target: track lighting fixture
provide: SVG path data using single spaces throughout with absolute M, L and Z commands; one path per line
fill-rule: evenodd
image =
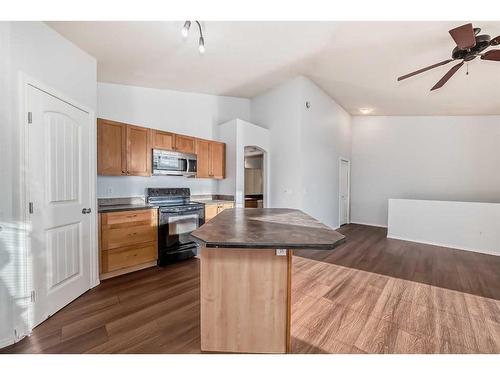
M 200 36 L 199 39 L 199 45 L 198 49 L 200 54 L 204 54 L 205 52 L 205 44 L 201 25 L 199 21 L 193 21 L 197 24 L 199 31 Z M 186 38 L 188 36 L 191 24 L 191 21 L 185 21 L 184 25 L 181 31 L 183 37 Z
M 186 38 L 187 38 L 191 24 L 191 21 L 185 21 L 184 25 L 181 32 L 183 37 Z

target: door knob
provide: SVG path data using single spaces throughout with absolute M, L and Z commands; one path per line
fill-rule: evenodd
M 90 214 L 91 212 L 91 208 L 83 208 L 82 210 L 82 214 Z

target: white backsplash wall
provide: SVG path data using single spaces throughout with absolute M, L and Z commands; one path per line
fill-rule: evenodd
M 236 118 L 249 119 L 250 115 L 250 99 L 230 97 L 137 87 L 105 83 L 98 83 L 97 95 L 98 99 L 98 117 L 109 119 L 151 128 L 164 130 L 209 139 L 215 139 L 215 127 L 219 124 Z M 147 187 L 189 187 L 192 194 L 217 194 L 217 180 L 207 179 L 200 179 L 171 176 L 137 177 L 133 176 L 124 177 L 104 176 L 97 176 L 97 198 L 114 197 L 143 196 Z
M 97 180 L 97 197 L 101 198 L 116 197 L 122 197 L 145 196 L 147 187 L 163 187 L 190 188 L 192 195 L 207 194 L 213 194 L 217 193 L 217 184 L 216 180 L 204 179 L 188 178 L 180 176 L 154 176 L 150 177 L 130 176 L 125 177 L 117 176 L 99 176 Z

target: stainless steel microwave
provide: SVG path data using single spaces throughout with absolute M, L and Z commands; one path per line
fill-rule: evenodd
M 152 162 L 153 168 L 153 175 L 170 175 L 194 177 L 196 175 L 197 165 L 197 156 L 194 154 L 180 153 L 178 152 L 153 149 L 153 158 Z

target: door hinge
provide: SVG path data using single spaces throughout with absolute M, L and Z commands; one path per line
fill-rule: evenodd
M 30 296 L 30 300 L 33 304 L 36 300 L 36 292 L 33 290 L 32 289 Z
M 32 214 L 33 214 L 34 210 L 33 206 L 33 202 L 29 202 L 29 213 Z
M 32 124 L 32 112 L 28 112 L 28 124 Z

